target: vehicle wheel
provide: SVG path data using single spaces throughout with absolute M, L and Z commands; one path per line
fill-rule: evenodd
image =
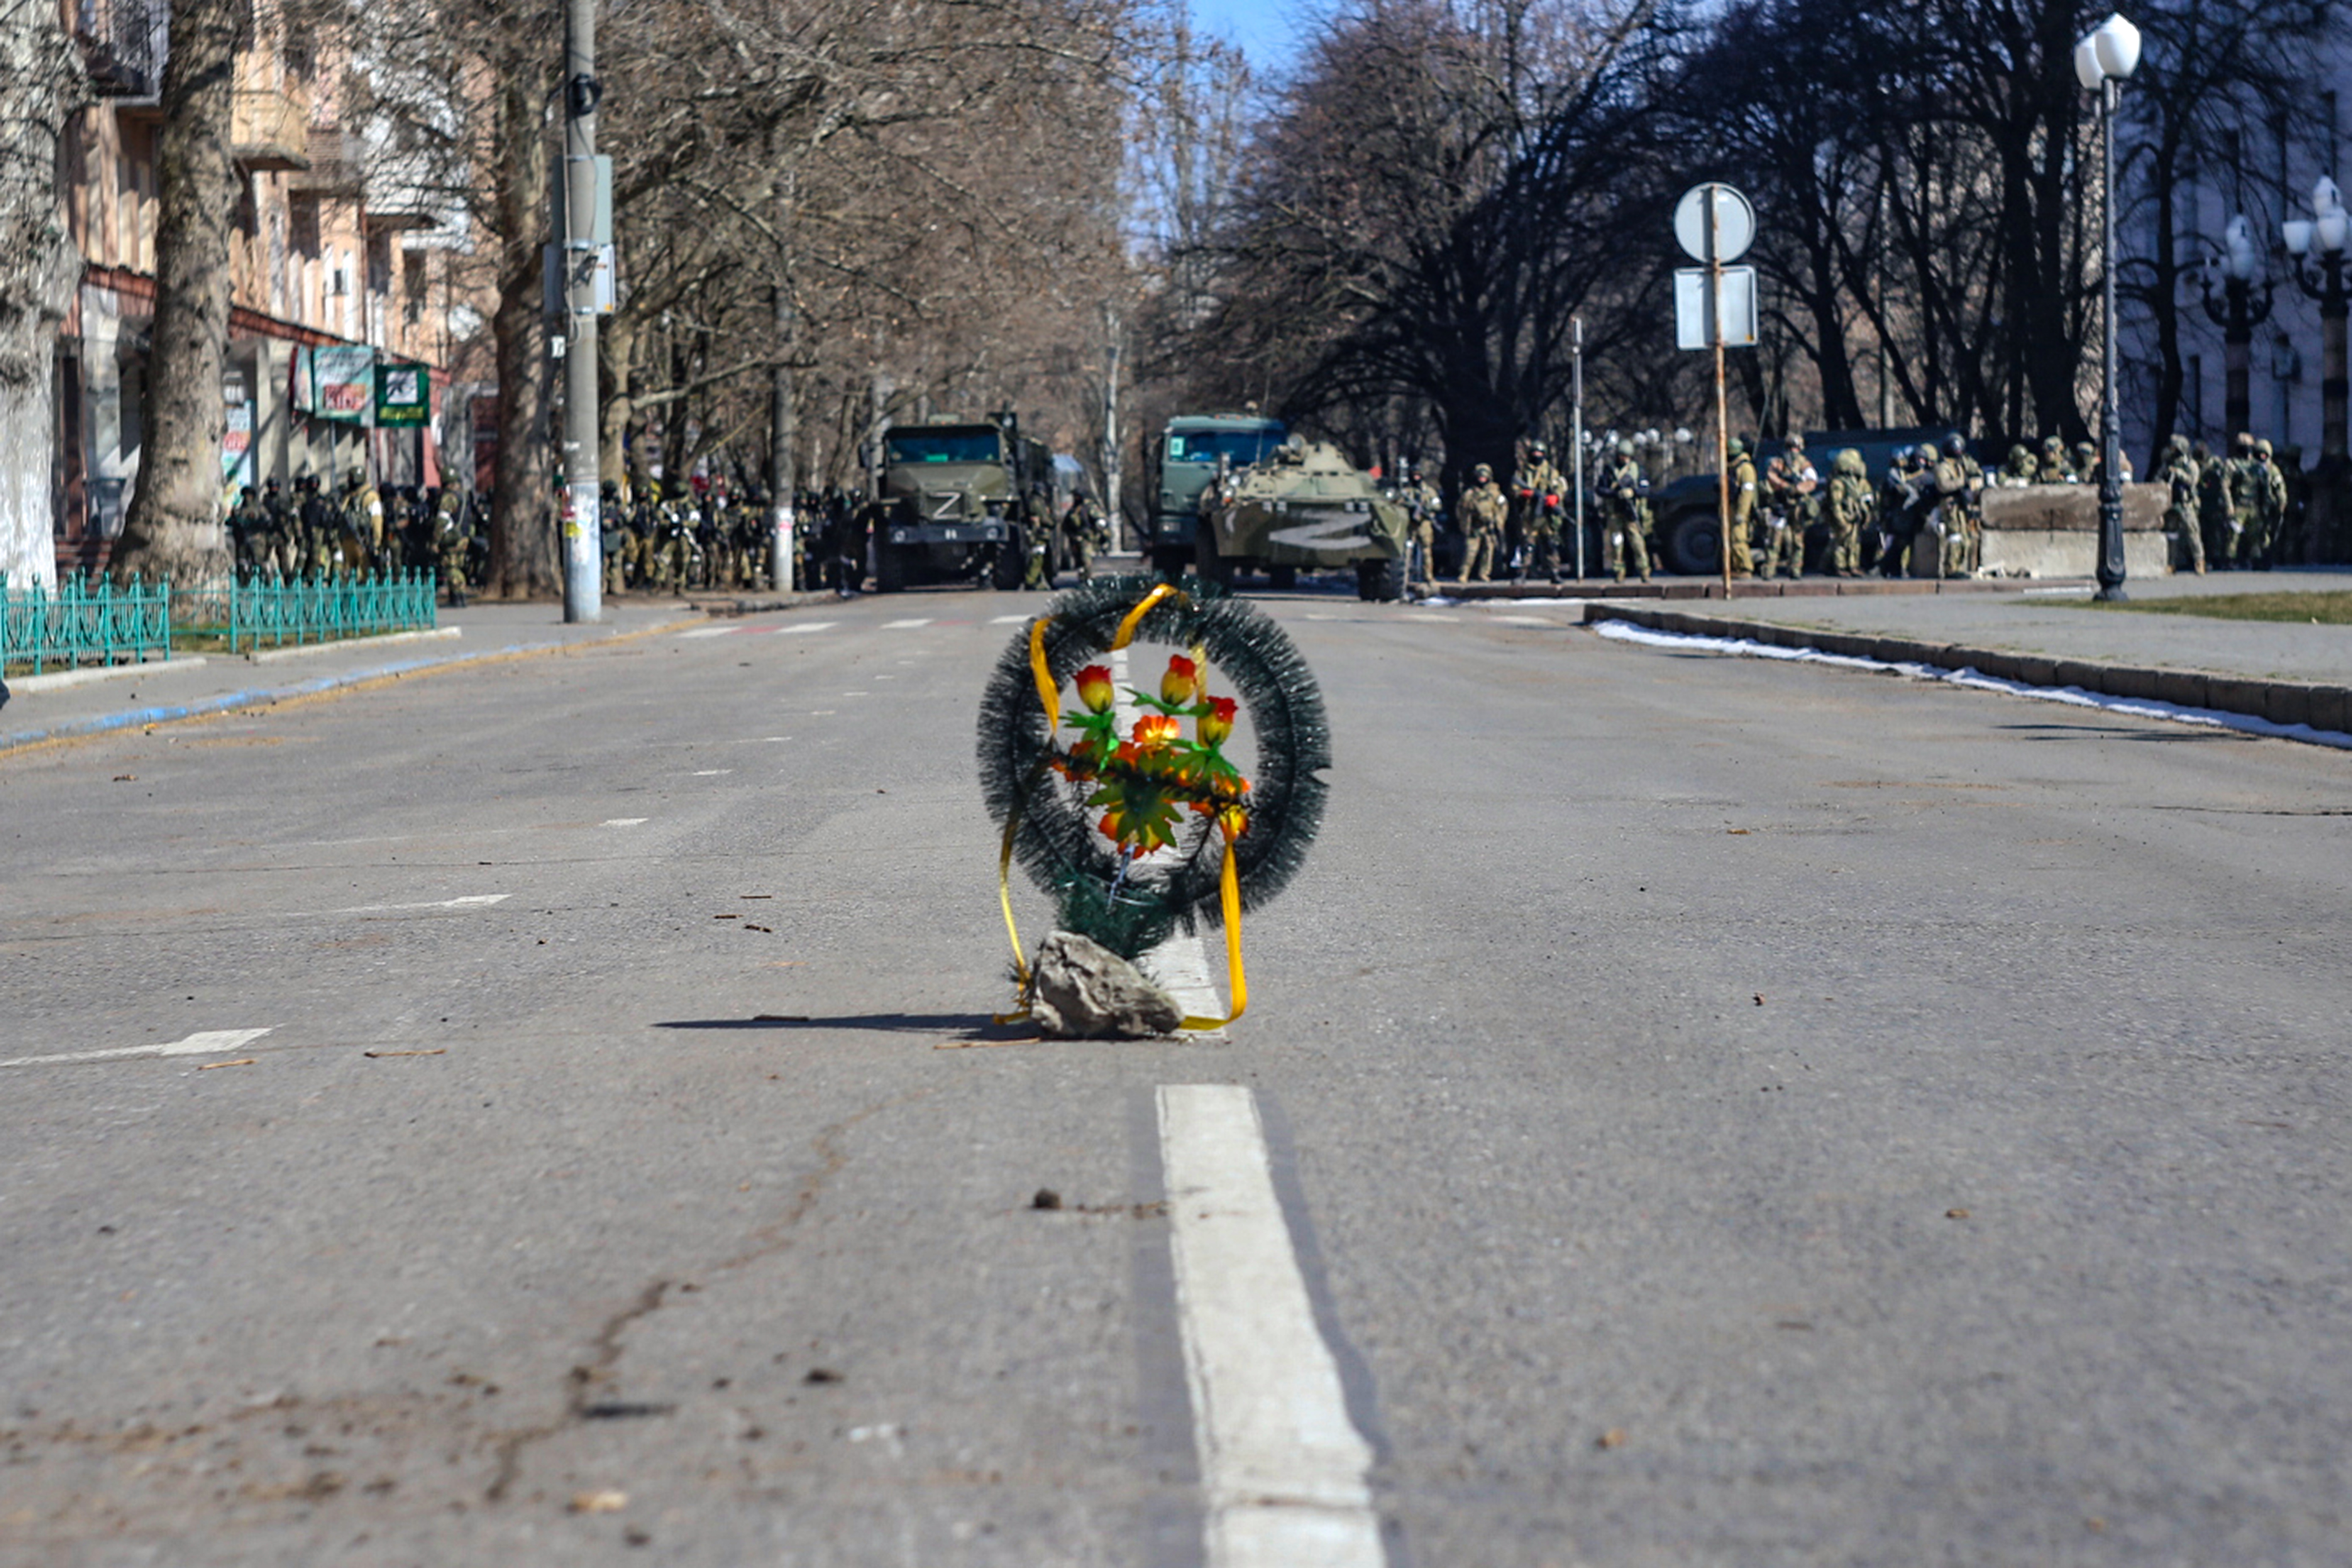
M 907 582 L 907 562 L 903 552 L 886 543 L 878 543 L 876 551 L 875 570 L 876 592 L 884 594 L 898 592 L 905 588 Z
M 1024 574 L 1025 556 L 1023 529 L 1017 524 L 1008 526 L 1006 540 L 998 545 L 992 570 L 992 584 L 1001 592 L 1020 590 Z
M 1203 580 L 1229 589 L 1232 585 L 1234 574 L 1234 563 L 1218 553 L 1214 543 L 1213 530 L 1204 522 L 1196 534 L 1195 546 L 1195 570 Z
M 1722 545 L 1719 518 L 1711 511 L 1685 511 L 1674 520 L 1665 533 L 1667 564 L 1677 573 L 1699 575 L 1714 575 L 1720 571 Z
M 1404 597 L 1407 574 L 1407 562 L 1402 557 L 1392 559 L 1364 561 L 1357 563 L 1358 586 L 1360 597 L 1368 601 L 1388 603 L 1399 602 Z
M 1297 568 L 1294 565 L 1272 565 L 1267 568 L 1267 576 L 1270 588 L 1278 591 L 1287 591 L 1297 588 Z

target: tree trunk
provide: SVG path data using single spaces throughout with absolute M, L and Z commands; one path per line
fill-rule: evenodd
M 788 284 L 777 284 L 772 290 L 778 358 L 771 374 L 771 483 L 770 519 L 772 540 L 770 587 L 785 592 L 793 588 L 792 549 L 798 481 L 795 448 L 798 436 L 795 380 L 793 363 L 799 345 L 799 321 Z M 780 210 L 780 218 L 789 222 L 789 215 Z
M 637 417 L 635 395 L 637 386 L 635 364 L 642 322 L 630 312 L 619 312 L 602 321 L 598 333 L 602 372 L 599 443 L 599 480 L 623 485 L 632 480 L 626 459 L 626 438 Z
M 219 579 L 231 569 L 221 525 L 221 445 L 226 419 L 222 388 L 231 300 L 230 228 L 236 207 L 236 172 L 229 148 L 236 53 L 243 8 L 237 0 L 173 0 L 170 49 L 163 79 L 157 147 L 156 306 L 143 416 L 145 439 L 131 501 L 111 569 L 118 579 L 134 573 L 169 576 L 184 587 Z
M 0 576 L 15 586 L 55 587 L 57 573 L 53 535 L 54 331 L 68 309 L 82 269 L 82 258 L 68 237 L 58 204 L 55 153 L 68 118 L 88 95 L 79 52 L 58 26 L 55 6 L 16 5 L 0 14 Z
M 499 389 L 496 491 L 490 534 L 489 591 L 507 597 L 538 597 L 561 589 L 551 441 L 552 384 L 545 323 L 542 250 L 551 216 L 541 72 L 520 65 L 507 72 L 499 91 L 496 179 L 500 243 L 499 300 L 493 321 Z

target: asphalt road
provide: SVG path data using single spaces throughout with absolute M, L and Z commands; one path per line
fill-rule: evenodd
M 2352 1531 L 2352 1164 L 2347 1162 L 2352 756 L 1882 678 L 1614 646 L 1540 611 L 1423 610 L 1301 597 L 1275 605 L 1321 675 L 1336 729 L 1331 814 L 1305 875 L 1248 928 L 1252 1006 L 1224 1044 L 993 1044 L 1008 962 L 971 762 L 974 700 L 1027 597 L 920 593 L 447 673 L 369 692 L 0 758 L 0 1564 L 1183 1564 L 1215 1560 L 1200 1322 L 1278 1301 L 1181 1288 L 1165 1174 L 1171 1085 L 1239 1085 L 1254 1107 L 1311 1325 L 1266 1376 L 1327 1364 L 1369 1463 L 1376 1555 L 1395 1565 L 2342 1563 Z

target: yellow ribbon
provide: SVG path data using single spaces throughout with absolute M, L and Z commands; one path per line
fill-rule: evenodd
M 1058 727 L 1059 705 L 1058 685 L 1051 677 L 1045 651 L 1045 637 L 1050 622 L 1048 617 L 1040 616 L 1032 625 L 1029 641 L 1029 658 L 1034 680 L 1048 721 L 1050 736 Z
M 1178 1026 L 1184 1031 L 1215 1030 L 1239 1019 L 1247 1007 L 1247 990 L 1241 934 L 1241 911 L 1237 868 L 1234 849 L 1234 833 L 1228 829 L 1225 835 L 1225 847 L 1221 873 L 1221 897 L 1233 1005 L 1229 1016 L 1223 1019 L 1186 1016 Z
M 1171 584 L 1162 583 L 1154 586 L 1121 621 L 1110 646 L 1113 651 L 1124 649 L 1129 646 L 1140 622 L 1152 609 L 1179 592 Z

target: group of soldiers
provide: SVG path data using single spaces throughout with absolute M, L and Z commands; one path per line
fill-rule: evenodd
M 2157 479 L 2168 489 L 2165 526 L 2173 542 L 2174 562 L 2200 575 L 2209 569 L 2268 570 L 2299 531 L 2309 497 L 2299 449 L 2290 446 L 2279 461 L 2271 442 L 2242 432 L 2235 438 L 2231 458 L 2215 457 L 2205 444 L 2177 434 L 2170 439 Z
M 1533 443 L 1516 469 L 1508 489 L 1496 481 L 1491 464 L 1478 463 L 1458 502 L 1457 514 L 1465 543 L 1460 582 L 1489 581 L 1497 570 L 1508 570 L 1516 581 L 1539 575 L 1559 582 L 1569 564 L 1562 550 L 1566 529 L 1573 527 L 1573 491 L 1542 443 Z M 1629 568 L 1646 583 L 1651 570 L 1649 484 L 1630 440 L 1619 442 L 1613 458 L 1599 470 L 1593 490 L 1601 529 L 1602 567 L 1622 582 Z M 1410 514 L 1414 560 L 1408 577 L 1418 585 L 1433 585 L 1435 531 L 1441 504 L 1437 491 L 1415 467 L 1397 497 Z
M 1801 436 L 1790 436 L 1782 452 L 1769 459 L 1760 484 L 1749 442 L 1736 437 L 1728 443 L 1731 512 L 1729 568 L 1732 578 L 1803 577 L 1807 532 L 1819 524 L 1825 539 L 1822 570 L 1832 577 L 1910 574 L 1931 561 L 1937 576 L 1969 575 L 1981 564 L 1982 495 L 1989 479 L 1960 433 L 1953 432 L 1938 446 L 1923 443 L 1897 453 L 1884 481 L 1874 488 L 1861 452 L 1849 447 L 1833 454 L 1826 485 L 1809 458 Z
M 757 481 L 746 481 L 739 490 L 721 475 L 672 487 L 656 479 L 638 488 L 606 479 L 600 488 L 600 509 L 606 593 L 632 590 L 675 594 L 696 589 L 733 590 L 767 584 L 773 540 L 767 492 Z M 822 503 L 814 494 L 802 497 L 803 515 L 808 515 Z M 795 568 L 805 561 L 806 550 L 795 531 Z
M 378 487 L 355 465 L 338 491 L 328 494 L 318 476 L 305 473 L 295 479 L 290 492 L 277 479 L 242 487 L 228 517 L 228 530 L 238 569 L 248 575 L 316 579 L 415 571 L 434 573 L 453 603 L 462 603 L 471 583 L 479 580 L 486 545 L 478 508 L 462 489 L 409 486 Z

